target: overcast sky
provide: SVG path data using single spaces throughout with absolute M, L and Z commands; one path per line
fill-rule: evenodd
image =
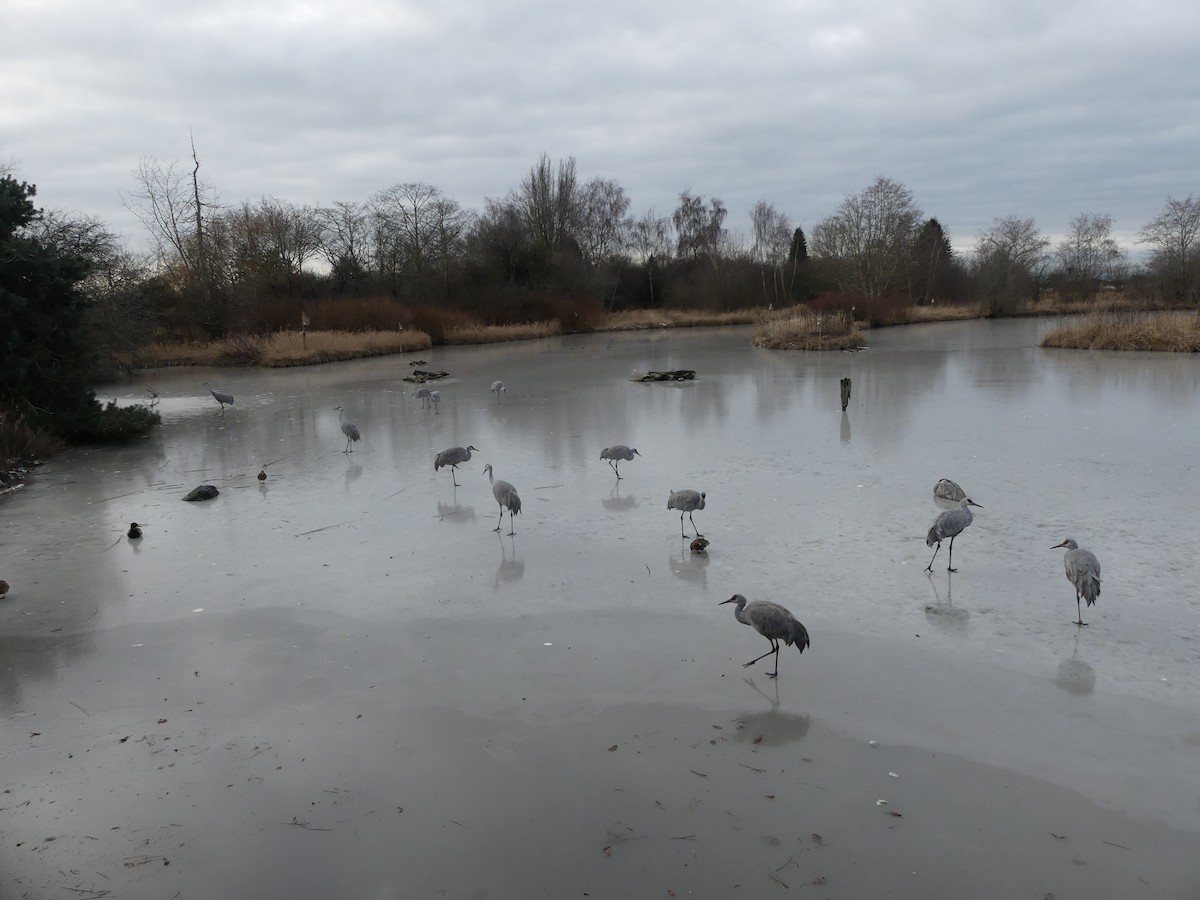
M 575 157 L 579 178 L 610 177 L 626 188 L 633 213 L 671 214 L 683 189 L 724 200 L 728 229 L 749 232 L 749 208 L 764 198 L 808 232 L 848 194 L 863 190 L 880 174 L 907 185 L 925 215 L 938 217 L 956 248 L 965 249 L 997 216 L 1033 217 L 1041 231 L 1058 240 L 1077 213 L 1108 213 L 1123 244 L 1161 210 L 1167 198 L 1200 192 L 1200 5 L 1194 1 L 898 0 L 610 0 L 603 4 L 541 0 L 315 0 L 305 3 L 268 0 L 0 0 L 0 162 L 39 187 L 39 205 L 96 216 L 138 248 L 147 240 L 123 204 L 140 158 L 189 161 L 192 134 L 205 178 L 227 205 L 271 196 L 300 205 L 362 200 L 395 183 L 424 181 L 471 210 L 516 188 L 539 156 Z

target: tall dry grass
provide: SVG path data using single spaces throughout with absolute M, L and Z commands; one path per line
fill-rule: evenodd
M 431 345 L 429 335 L 421 331 L 311 331 L 304 335 L 297 331 L 281 331 L 268 336 L 241 335 L 211 342 L 177 343 L 156 343 L 140 349 L 128 362 L 131 367 L 140 368 L 187 365 L 210 366 L 258 366 L 277 367 L 313 364 L 428 349 Z
M 1200 314 L 1193 312 L 1167 312 L 1157 313 L 1124 311 L 1120 312 L 1099 312 L 1088 315 L 1083 321 L 1059 328 L 1046 334 L 1040 342 L 1043 347 L 1071 349 L 1164 351 L 1177 352 L 1200 352 Z
M 561 325 L 557 320 L 514 325 L 492 326 L 477 325 L 448 329 L 444 335 L 444 343 L 462 345 L 495 343 L 542 338 L 561 335 Z
M 855 325 L 849 314 L 841 312 L 818 313 L 802 308 L 795 308 L 789 315 L 774 318 L 762 323 L 752 338 L 752 344 L 757 347 L 768 349 L 834 350 L 858 349 L 865 346 L 865 338 Z
M 720 326 L 756 324 L 769 315 L 767 309 L 757 308 L 719 313 L 696 309 L 635 309 L 608 314 L 603 324 L 596 330 L 605 331 L 637 330 L 670 327 Z

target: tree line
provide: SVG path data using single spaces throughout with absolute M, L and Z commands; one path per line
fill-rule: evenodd
M 766 199 L 753 206 L 746 229 L 731 228 L 723 200 L 684 190 L 672 212 L 632 214 L 627 191 L 612 178 L 579 178 L 574 158 L 555 161 L 542 154 L 511 192 L 470 211 L 430 183 L 400 182 L 363 199 L 308 207 L 272 197 L 226 205 L 203 176 L 195 149 L 187 165 L 142 159 L 124 203 L 144 226 L 153 250 L 147 257 L 127 253 L 101 222 L 47 212 L 32 227 L 64 253 L 82 255 L 89 263 L 84 288 L 92 300 L 93 329 L 115 348 L 154 336 L 198 338 L 299 327 L 302 313 L 313 300 L 383 299 L 362 327 L 392 327 L 458 314 L 490 325 L 558 318 L 567 330 L 590 327 L 605 313 L 634 308 L 687 307 L 718 311 L 835 299 L 863 310 L 878 301 L 909 304 L 983 301 L 993 314 L 1002 314 L 1054 287 L 1062 297 L 1087 298 L 1101 289 L 1133 287 L 1164 303 L 1195 303 L 1200 297 L 1200 198 L 1172 199 L 1138 236 L 1151 251 L 1145 264 L 1133 266 L 1114 238 L 1112 216 L 1094 211 L 1076 215 L 1064 240 L 1053 246 L 1031 217 L 1005 216 L 977 235 L 973 253 L 956 251 L 939 219 L 922 211 L 908 187 L 884 176 L 843 200 L 836 210 L 806 231 Z

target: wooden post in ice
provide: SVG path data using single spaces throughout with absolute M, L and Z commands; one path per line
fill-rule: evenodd
M 851 393 L 851 379 L 847 377 L 843 377 L 840 382 L 841 408 L 843 412 L 847 409 Z

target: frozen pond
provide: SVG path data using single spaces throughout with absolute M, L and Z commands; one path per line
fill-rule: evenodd
M 1037 348 L 1050 319 L 936 324 L 872 332 L 870 350 L 853 355 L 754 351 L 746 328 L 621 334 L 425 352 L 426 368 L 447 370 L 437 414 L 410 397 L 408 356 L 288 370 L 161 370 L 99 392 L 129 402 L 158 391 L 164 427 L 136 447 L 74 450 L 45 465 L 27 488 L 0 502 L 0 575 L 14 585 L 0 616 L 0 897 L 41 896 L 411 896 L 498 897 L 755 896 L 821 883 L 827 896 L 1175 895 L 1200 886 L 1193 848 L 1200 826 L 1200 602 L 1193 462 L 1199 433 L 1200 360 L 1188 355 L 1078 353 Z M 736 592 L 785 604 L 809 627 L 811 651 L 781 650 L 779 681 L 765 678 L 772 660 L 740 668 L 768 645 L 718 604 Z M 940 477 L 956 479 L 983 508 L 955 545 L 953 576 L 942 548 L 930 577 L 924 536 L 937 512 L 931 488 Z M 1071 536 L 1103 563 L 1103 594 L 1080 630 L 1058 543 Z M 707 559 L 690 554 L 666 495 L 684 487 L 708 492 L 694 522 L 711 542 Z M 484 463 L 522 493 L 515 537 L 500 533 Z M 481 450 L 452 477 L 431 467 L 436 451 L 470 443 Z M 695 368 L 694 383 L 636 384 L 631 370 Z M 598 452 L 616 442 L 639 448 L 618 483 Z M 350 455 L 338 426 L 338 404 L 363 432 Z M 180 500 L 202 482 L 222 491 L 208 504 Z M 238 397 L 221 417 L 203 381 Z M 849 411 L 839 411 L 840 378 L 854 381 Z M 129 521 L 148 523 L 139 544 L 124 539 Z M 509 386 L 499 403 L 487 387 L 499 377 Z

